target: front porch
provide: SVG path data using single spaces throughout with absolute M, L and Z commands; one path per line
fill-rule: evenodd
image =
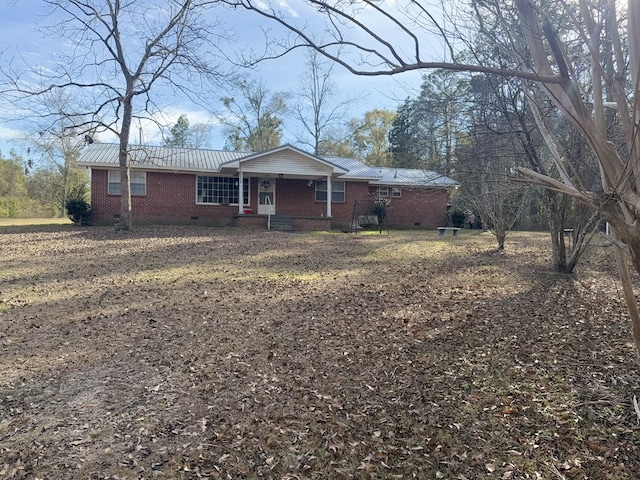
M 332 229 L 332 219 L 324 216 L 283 215 L 270 215 L 254 214 L 237 214 L 233 216 L 232 225 L 240 227 L 247 227 L 267 229 L 270 226 L 272 230 L 287 231 L 327 231 Z

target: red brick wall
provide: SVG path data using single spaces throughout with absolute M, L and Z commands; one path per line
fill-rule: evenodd
M 238 211 L 238 205 L 196 205 L 196 174 L 147 172 L 147 194 L 143 196 L 132 196 L 133 223 L 178 223 L 231 224 Z M 443 189 L 418 189 L 402 188 L 402 198 L 392 198 L 388 211 L 389 226 L 401 228 L 434 228 L 446 224 L 447 191 Z M 317 217 L 326 216 L 326 202 L 315 202 L 315 185 L 308 186 L 308 180 L 276 179 L 276 214 L 305 217 Z M 92 207 L 95 224 L 112 224 L 120 211 L 120 195 L 107 195 L 107 170 L 92 170 Z M 332 203 L 332 229 L 350 228 L 355 200 L 371 199 L 378 189 L 370 186 L 365 182 L 351 182 L 346 185 L 345 202 Z M 257 213 L 258 178 L 254 177 L 249 180 L 249 201 L 252 211 Z
M 180 223 L 229 224 L 233 215 L 238 213 L 238 205 L 196 205 L 196 175 L 158 172 L 147 172 L 146 178 L 147 184 L 147 194 L 143 196 L 132 196 L 132 214 L 134 223 Z M 107 170 L 92 170 L 92 200 L 93 222 L 99 224 L 108 224 L 114 222 L 114 215 L 119 215 L 121 195 L 107 195 Z
M 387 220 L 390 227 L 395 228 L 422 228 L 433 229 L 447 224 L 447 215 L 448 193 L 446 189 L 407 187 L 402 187 L 400 198 L 390 198 L 390 203 L 387 209 Z M 371 187 L 371 195 L 377 194 L 377 187 Z M 391 187 L 388 192 L 391 193 Z
M 315 197 L 315 185 L 308 186 L 309 180 L 285 179 L 278 179 L 276 186 L 276 210 L 278 214 L 286 215 L 315 217 L 326 216 L 327 210 L 327 202 L 316 202 Z M 367 182 L 350 182 L 345 185 L 345 202 L 332 202 L 332 228 L 348 228 L 351 222 L 353 211 L 354 200 L 369 197 L 369 188 Z

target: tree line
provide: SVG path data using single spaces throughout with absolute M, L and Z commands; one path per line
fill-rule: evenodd
M 39 168 L 34 169 L 34 163 L 32 159 L 25 159 L 11 150 L 9 155 L 5 157 L 0 151 L 0 218 L 38 217 L 42 218 L 53 217 L 61 217 L 67 215 L 66 206 L 69 199 L 76 198 L 87 200 L 87 192 L 88 174 L 86 169 L 75 167 L 75 159 L 69 159 L 62 163 L 51 161 L 43 163 Z

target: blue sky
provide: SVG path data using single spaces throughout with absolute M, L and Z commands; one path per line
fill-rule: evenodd
M 50 56 L 62 47 L 58 41 L 43 37 L 41 32 L 37 31 L 37 22 L 47 22 L 47 6 L 40 0 L 0 0 L 0 60 L 5 66 L 11 58 L 22 56 L 35 64 L 40 61 L 44 64 Z M 345 97 L 351 97 L 355 94 L 367 96 L 350 110 L 350 117 L 361 117 L 366 111 L 378 108 L 394 110 L 403 99 L 414 94 L 420 83 L 421 74 L 416 72 L 398 77 L 358 77 L 339 67 L 335 67 L 333 80 Z M 264 81 L 273 92 L 299 89 L 301 69 L 305 61 L 301 54 L 287 56 L 281 59 L 262 63 L 255 71 L 248 73 L 252 78 Z M 211 112 L 178 97 L 162 106 L 166 122 L 170 123 L 185 113 L 191 123 L 213 123 L 210 148 L 221 149 L 224 144 L 223 127 L 217 126 Z M 11 148 L 24 154 L 25 144 L 18 139 L 34 127 L 16 120 L 12 106 L 0 98 L 0 151 L 7 154 Z M 227 27 L 232 28 L 238 41 L 237 46 L 242 49 L 245 42 L 260 45 L 264 37 L 257 24 L 259 17 L 251 12 L 235 13 L 221 12 L 221 18 Z M 149 124 L 142 124 L 144 141 L 155 143 L 160 141 L 158 130 Z M 285 122 L 284 142 L 293 142 L 296 126 L 291 122 Z M 220 96 L 229 95 L 229 91 L 223 91 L 218 98 L 211 99 L 211 111 L 219 106 L 218 101 Z M 114 140 L 105 136 L 100 140 L 109 141 Z M 277 35 L 277 30 L 272 30 L 273 35 Z

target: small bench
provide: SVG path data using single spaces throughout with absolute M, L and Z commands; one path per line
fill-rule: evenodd
M 448 230 L 452 232 L 453 236 L 456 236 L 460 228 L 456 227 L 437 227 L 439 232 L 439 236 L 444 236 L 446 231 L 448 231 Z

